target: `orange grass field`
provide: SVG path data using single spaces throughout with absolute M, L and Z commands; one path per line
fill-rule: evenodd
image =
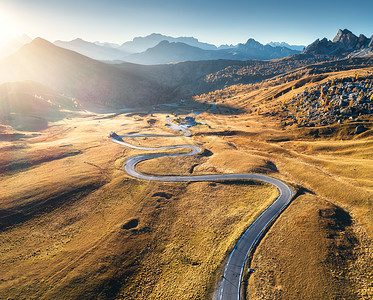
M 87 112 L 50 124 L 49 128 L 39 132 L 17 132 L 8 127 L 1 127 L 0 158 L 1 171 L 0 184 L 0 207 L 2 230 L 0 234 L 1 263 L 0 298 L 19 299 L 206 299 L 210 298 L 221 275 L 224 263 L 238 238 L 253 221 L 279 194 L 271 185 L 251 181 L 164 183 L 148 182 L 130 178 L 122 168 L 127 157 L 144 152 L 113 144 L 107 136 L 112 129 L 119 134 L 140 133 L 174 133 L 163 125 L 170 110 L 150 115 L 145 112 L 141 114 L 100 115 Z M 161 158 L 141 163 L 138 168 L 141 172 L 151 174 L 180 174 L 262 173 L 284 180 L 298 192 L 294 201 L 274 223 L 248 262 L 255 272 L 244 277 L 244 294 L 251 299 L 371 299 L 373 295 L 373 223 L 372 212 L 373 190 L 373 157 L 372 118 L 368 116 L 363 121 L 368 130 L 360 135 L 352 134 L 356 124 L 352 121 L 330 126 L 326 133 L 319 127 L 319 137 L 310 134 L 310 129 L 296 126 L 283 126 L 281 116 L 268 112 L 279 111 L 285 101 L 306 87 L 321 83 L 309 80 L 303 85 L 296 85 L 298 81 L 274 79 L 249 90 L 239 85 L 232 91 L 220 91 L 218 95 L 202 95 L 196 100 L 209 102 L 213 96 L 217 104 L 222 104 L 225 108 L 197 115 L 197 121 L 205 123 L 192 128 L 193 137 L 131 139 L 131 143 L 147 146 L 158 146 L 189 143 L 207 150 L 193 157 Z M 364 69 L 329 74 L 323 79 L 360 75 L 373 71 Z M 176 113 L 189 113 L 188 108 Z

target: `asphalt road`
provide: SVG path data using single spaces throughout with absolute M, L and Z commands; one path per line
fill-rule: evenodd
M 284 183 L 277 179 L 268 176 L 256 174 L 232 174 L 210 175 L 184 176 L 159 176 L 145 175 L 138 172 L 135 169 L 136 164 L 146 160 L 167 156 L 171 157 L 195 155 L 201 152 L 201 148 L 191 145 L 181 145 L 150 148 L 137 146 L 124 142 L 122 139 L 126 137 L 180 137 L 180 135 L 155 135 L 139 134 L 137 135 L 126 135 L 111 139 L 114 142 L 132 148 L 144 150 L 160 150 L 184 148 L 192 150 L 190 152 L 173 154 L 167 154 L 163 153 L 146 155 L 140 155 L 129 158 L 126 162 L 125 169 L 128 174 L 134 177 L 145 180 L 174 182 L 195 181 L 210 181 L 233 180 L 240 180 L 244 179 L 264 181 L 277 187 L 280 193 L 279 197 L 262 213 L 244 233 L 239 240 L 232 251 L 226 264 L 223 277 L 215 294 L 215 299 L 221 300 L 240 299 L 240 295 L 241 283 L 246 260 L 250 251 L 259 240 L 268 226 L 274 219 L 290 202 L 294 192 Z M 190 131 L 186 127 L 172 123 L 168 118 L 167 122 L 173 130 L 183 131 L 185 136 L 191 136 Z

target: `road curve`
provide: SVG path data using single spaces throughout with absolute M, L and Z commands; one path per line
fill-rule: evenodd
M 137 146 L 124 142 L 122 139 L 126 137 L 170 137 L 191 136 L 190 131 L 183 126 L 172 123 L 169 118 L 166 120 L 172 130 L 184 131 L 184 135 L 151 135 L 147 134 L 127 135 L 120 136 L 112 139 L 113 142 L 129 147 L 142 150 L 160 150 L 186 148 L 191 150 L 191 152 L 171 154 L 159 153 L 161 154 L 140 155 L 129 158 L 125 164 L 125 169 L 128 174 L 136 178 L 145 180 L 174 182 L 195 181 L 210 181 L 233 180 L 239 180 L 246 179 L 263 181 L 273 185 L 279 190 L 280 194 L 278 198 L 258 217 L 244 233 L 236 244 L 229 257 L 225 267 L 223 278 L 219 283 L 218 288 L 215 294 L 215 299 L 220 300 L 235 300 L 240 299 L 241 282 L 247 257 L 250 251 L 262 236 L 265 230 L 280 212 L 289 204 L 294 193 L 286 184 L 277 179 L 268 176 L 256 174 L 232 174 L 210 175 L 182 176 L 159 176 L 145 175 L 140 173 L 135 170 L 135 166 L 139 163 L 146 160 L 162 157 L 171 157 L 195 155 L 201 152 L 201 148 L 191 145 L 181 145 L 150 148 Z

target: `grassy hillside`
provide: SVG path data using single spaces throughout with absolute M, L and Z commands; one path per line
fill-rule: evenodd
M 24 46 L 15 54 L 0 62 L 0 70 L 2 70 L 0 77 L 0 83 L 8 82 L 30 80 L 37 82 L 68 96 L 76 98 L 87 106 L 92 108 L 90 104 L 98 104 L 113 107 L 118 106 L 122 107 L 147 105 L 162 102 L 167 102 L 167 96 L 171 96 L 168 89 L 161 84 L 153 82 L 146 77 L 137 75 L 129 71 L 117 68 L 115 66 L 103 63 L 89 58 L 72 51 L 58 47 L 41 38 L 37 38 L 32 42 Z
M 133 144 L 152 146 L 191 143 L 206 149 L 200 156 L 177 158 L 162 158 L 141 163 L 138 167 L 141 172 L 152 174 L 186 174 L 263 173 L 280 179 L 291 185 L 298 194 L 289 207 L 276 221 L 249 261 L 255 272 L 245 276 L 244 294 L 257 299 L 294 299 L 373 298 L 373 221 L 371 216 L 373 188 L 372 114 L 361 111 L 356 115 L 354 98 L 346 118 L 323 123 L 323 116 L 329 116 L 325 95 L 331 97 L 356 83 L 356 105 L 371 103 L 369 79 L 373 70 L 342 61 L 298 68 L 256 83 L 234 85 L 195 97 L 194 101 L 173 107 L 163 107 L 150 115 L 146 110 L 129 114 L 98 114 L 80 111 L 62 119 L 48 119 L 49 126 L 35 131 L 21 131 L 5 124 L 0 127 L 0 220 L 1 266 L 0 294 L 10 298 L 73 299 L 88 298 L 121 299 L 208 299 L 219 281 L 225 260 L 242 232 L 278 196 L 275 187 L 250 181 L 187 183 L 159 183 L 136 180 L 126 175 L 122 167 L 127 158 L 143 151 L 125 148 L 110 141 L 107 136 L 112 129 L 119 134 L 173 132 L 164 125 L 166 117 L 173 113 L 180 115 L 212 108 L 211 101 L 217 108 L 197 115 L 200 124 L 192 128 L 193 137 L 130 139 Z M 23 97 L 10 98 L 14 90 L 27 92 L 26 103 L 63 112 L 62 106 L 74 112 L 71 100 L 43 86 L 24 83 L 3 85 L 0 90 L 11 99 L 12 109 L 21 109 L 16 105 Z M 307 127 L 309 114 L 296 114 L 309 108 L 298 106 L 299 95 L 304 95 L 303 103 L 317 106 L 320 120 Z M 333 93 L 317 94 L 324 86 L 333 87 Z M 362 96 L 358 89 L 365 82 Z M 356 130 L 359 125 L 365 127 L 362 132 Z
M 344 80 L 356 82 L 368 80 L 373 68 L 299 77 L 292 74 L 256 85 L 232 87 L 206 95 L 202 95 L 198 100 L 213 101 L 246 110 L 247 114 L 234 117 L 226 115 L 224 123 L 235 133 L 225 138 L 241 151 L 245 150 L 273 161 L 281 175 L 298 184 L 303 192 L 279 219 L 256 251 L 251 264 L 257 271 L 249 277 L 247 293 L 251 298 L 297 299 L 302 298 L 330 298 L 341 297 L 350 298 L 361 297 L 368 300 L 372 295 L 372 269 L 373 255 L 372 246 L 373 220 L 371 216 L 373 184 L 372 179 L 372 135 L 373 121 L 371 113 L 350 114 L 341 122 L 327 123 L 323 126 L 321 122 L 310 127 L 304 127 L 307 123 L 307 114 L 298 122 L 288 123 L 289 110 L 286 104 L 306 90 L 314 90 L 333 81 Z M 369 83 L 365 100 L 370 104 Z M 364 126 L 365 130 L 361 132 L 356 131 L 357 126 Z M 303 286 L 302 282 L 307 282 L 307 287 Z
M 51 89 L 38 83 L 30 81 L 25 81 L 21 82 L 13 82 L 5 83 L 0 85 L 0 122 L 5 125 L 9 125 L 18 130 L 27 131 L 36 131 L 44 129 L 48 126 L 48 122 L 52 122 L 57 121 L 72 115 L 76 112 L 81 109 L 80 104 L 73 98 L 66 97 Z
M 296 55 L 281 59 L 268 61 L 254 60 L 243 61 L 227 60 L 218 60 L 191 62 L 150 66 L 144 66 L 126 63 L 117 65 L 103 63 L 89 58 L 72 51 L 58 47 L 40 38 L 36 38 L 35 40 L 24 46 L 15 54 L 0 61 L 0 83 L 28 81 L 37 82 L 59 93 L 75 99 L 85 108 L 97 111 L 97 105 L 105 107 L 142 107 L 161 103 L 174 102 L 182 98 L 190 98 L 196 95 L 213 91 L 237 84 L 256 83 L 297 70 L 301 74 L 317 74 L 321 72 L 360 68 L 363 65 L 372 65 L 372 58 L 354 58 L 337 61 L 333 61 L 333 57 L 323 57 L 308 55 Z
M 2 230 L 0 237 L 2 253 L 1 263 L 3 267 L 0 286 L 1 294 L 11 298 L 52 298 L 75 299 L 86 297 L 137 299 L 174 299 L 175 295 L 181 298 L 204 298 L 212 292 L 224 261 L 242 232 L 275 198 L 278 193 L 272 186 L 255 182 L 241 182 L 181 183 L 177 184 L 144 182 L 129 178 L 122 170 L 124 159 L 140 151 L 129 150 L 111 142 L 106 136 L 113 129 L 120 133 L 131 131 L 161 133 L 168 129 L 148 124 L 148 119 L 135 114 L 115 116 L 92 115 L 56 122 L 53 126 L 37 134 L 26 134 L 16 140 L 1 143 L 1 160 L 3 168 L 1 175 L 0 202 Z M 173 144 L 183 142 L 184 139 L 142 140 L 134 141 L 145 145 Z M 200 156 L 199 169 L 212 169 L 214 164 Z M 225 141 L 221 140 L 212 151 L 232 148 Z M 159 164 L 149 164 L 145 168 L 151 173 L 157 173 Z M 171 163 L 187 165 L 189 161 L 181 158 L 177 161 L 169 161 L 167 165 Z M 166 115 L 156 115 L 163 122 Z

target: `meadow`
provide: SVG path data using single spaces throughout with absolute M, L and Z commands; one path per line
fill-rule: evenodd
M 299 124 L 283 124 L 287 112 L 282 109 L 284 103 L 303 90 L 337 78 L 369 75 L 372 68 L 328 73 L 324 76 L 309 74 L 289 74 L 254 85 L 239 85 L 196 97 L 197 104 L 151 112 L 147 110 L 120 114 L 80 112 L 71 117 L 49 123 L 49 128 L 36 132 L 17 131 L 5 126 L 1 127 L 0 219 L 2 226 L 0 237 L 2 266 L 0 292 L 6 298 L 29 299 L 78 299 L 82 297 L 106 299 L 206 299 L 212 296 L 227 257 L 242 233 L 279 194 L 275 188 L 266 184 L 250 181 L 165 183 L 148 182 L 130 178 L 123 169 L 126 158 L 144 152 L 125 148 L 110 141 L 108 134 L 112 129 L 119 134 L 147 133 L 160 134 L 175 132 L 164 126 L 166 118 L 173 113 L 181 116 L 217 103 L 217 110 L 204 112 L 197 116 L 198 125 L 192 128 L 193 137 L 129 139 L 130 143 L 152 147 L 179 144 L 193 144 L 203 148 L 202 154 L 191 157 L 161 158 L 140 163 L 138 170 L 144 173 L 182 175 L 237 173 L 260 173 L 275 177 L 289 184 L 297 193 L 292 203 L 275 222 L 248 261 L 248 266 L 255 268 L 255 273 L 245 275 L 244 294 L 253 299 L 319 299 L 352 298 L 370 299 L 373 294 L 373 249 L 372 245 L 373 223 L 371 212 L 373 196 L 372 168 L 373 164 L 372 116 L 366 116 L 327 126 L 304 127 Z M 354 133 L 355 127 L 362 123 L 368 129 L 359 135 Z

